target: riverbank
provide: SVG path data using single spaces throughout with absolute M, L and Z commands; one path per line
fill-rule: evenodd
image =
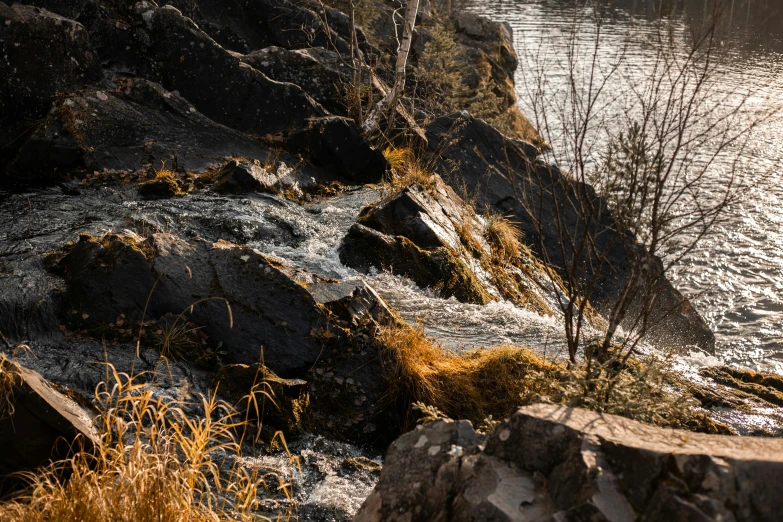
M 354 119 L 388 86 L 394 30 L 391 3 L 362 4 L 355 15 L 367 30 L 355 34 L 365 64 L 351 75 L 348 61 L 353 36 L 346 13 L 315 3 L 278 1 L 120 4 L 105 0 L 63 6 L 41 1 L 39 7 L 0 4 L 0 39 L 6 58 L 2 119 L 0 306 L 7 407 L 0 431 L 9 455 L 26 444 L 41 451 L 25 451 L 2 474 L 46 465 L 58 435 L 86 443 L 75 477 L 87 477 L 96 507 L 111 491 L 111 478 L 127 472 L 117 455 L 133 455 L 139 465 L 173 472 L 172 499 L 206 519 L 205 498 L 234 518 L 295 513 L 309 519 L 350 519 L 376 483 L 385 447 L 423 417 L 467 417 L 487 431 L 524 403 L 548 401 L 628 416 L 659 425 L 730 434 L 760 410 L 780 407 L 777 382 L 717 369 L 695 382 L 667 378 L 658 362 L 638 359 L 592 372 L 563 361 L 561 283 L 540 248 L 526 208 L 508 195 L 532 192 L 531 170 L 557 181 L 563 174 L 539 161 L 538 136 L 517 109 L 512 78 L 518 63 L 507 27 L 475 15 L 438 13 L 425 5 L 420 15 L 410 71 L 413 81 L 386 135 L 363 137 Z M 708 351 L 715 339 L 692 307 L 667 280 L 662 291 L 680 307 L 661 328 L 669 346 L 699 345 Z M 54 475 L 39 474 L 49 485 L 0 509 L 26 519 L 46 516 L 41 495 L 61 508 L 80 498 Z M 605 274 L 601 292 L 592 295 L 588 326 L 600 330 L 605 322 L 598 310 L 611 304 L 619 284 Z M 472 320 L 481 332 L 462 343 L 439 342 L 438 329 L 459 331 Z M 149 500 L 163 484 L 146 482 L 125 494 Z M 520 323 L 514 347 L 504 342 L 510 318 Z M 95 475 L 88 464 L 97 447 L 105 467 Z M 35 56 L 52 66 L 41 71 L 28 65 Z M 120 502 L 112 507 L 119 514 L 135 508 Z M 603 216 L 606 234 L 615 228 L 611 216 Z M 221 419 L 211 428 L 198 428 L 209 418 Z M 456 65 L 436 70 L 447 55 Z M 54 454 L 67 458 L 70 446 Z

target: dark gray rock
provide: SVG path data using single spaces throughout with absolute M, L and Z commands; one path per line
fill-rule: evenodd
M 19 366 L 13 367 L 8 362 L 4 362 L 3 373 L 13 373 L 15 382 L 11 393 L 3 398 L 4 403 L 0 423 L 0 492 L 6 493 L 26 485 L 21 477 L 9 475 L 34 469 L 67 458 L 76 450 L 83 448 L 89 450 L 99 442 L 93 427 L 94 416 L 68 397 L 57 391 L 36 372 Z
M 300 170 L 294 170 L 283 163 L 275 167 L 264 168 L 258 163 L 243 159 L 241 160 L 231 160 L 217 172 L 214 190 L 229 194 L 238 194 L 251 192 L 288 193 L 298 197 L 302 197 L 303 189 L 312 189 L 316 186 L 315 179 L 308 176 Z
M 53 101 L 59 92 L 72 89 L 96 77 L 96 57 L 87 32 L 82 25 L 42 9 L 18 4 L 8 5 L 0 1 L 0 76 L 3 80 L 0 84 L 0 173 L 5 171 L 8 159 L 12 157 L 27 135 L 35 130 L 38 121 L 46 115 Z
M 596 288 L 589 299 L 599 312 L 605 312 L 613 306 L 629 276 L 632 257 L 649 258 L 628 233 L 617 233 L 619 226 L 607 209 L 605 201 L 597 195 L 592 187 L 565 181 L 565 175 L 556 168 L 536 161 L 537 149 L 529 143 L 506 137 L 482 120 L 473 118 L 467 113 L 457 113 L 437 119 L 427 129 L 430 156 L 436 169 L 451 186 L 463 188 L 475 195 L 479 214 L 487 210 L 508 213 L 518 222 L 529 246 L 534 249 L 540 259 L 547 259 L 564 276 L 563 268 L 565 264 L 556 225 L 554 198 L 559 200 L 569 230 L 581 230 L 585 222 L 576 209 L 580 207 L 575 201 L 579 192 L 595 207 L 590 235 L 595 238 L 597 251 L 608 251 L 608 261 L 601 270 Z M 666 278 L 661 276 L 655 310 L 651 317 L 648 338 L 662 346 L 681 348 L 685 345 L 696 345 L 709 351 L 714 351 L 715 338 L 706 323 L 690 303 Z M 591 277 L 593 261 L 587 262 L 584 277 Z M 652 258 L 652 270 L 661 270 L 661 261 Z M 533 216 L 539 216 L 544 225 L 542 230 L 536 227 Z M 570 248 L 566 245 L 566 256 L 571 256 Z M 546 247 L 546 253 L 541 251 L 542 242 Z M 643 292 L 637 292 L 639 299 L 643 299 Z
M 475 273 L 481 269 L 472 257 L 462 255 L 462 245 L 457 229 L 464 219 L 460 198 L 436 177 L 433 181 L 434 187 L 431 192 L 418 184 L 413 184 L 379 206 L 370 206 L 363 209 L 359 219 L 349 230 L 340 248 L 340 258 L 342 263 L 365 272 L 373 267 L 406 276 L 421 286 L 439 289 L 444 297 L 454 297 L 463 302 L 486 304 L 492 299 Z M 477 223 L 471 230 L 480 230 L 481 226 Z M 472 215 L 466 219 L 476 219 Z
M 291 134 L 286 144 L 288 150 L 301 154 L 306 157 L 313 163 L 323 168 L 334 175 L 346 180 L 360 184 L 377 183 L 383 180 L 387 169 L 387 163 L 381 151 L 373 148 L 353 121 L 343 117 L 332 116 L 310 120 L 309 128 Z
M 279 47 L 272 46 L 248 54 L 240 58 L 242 62 L 247 63 L 273 80 L 296 84 L 332 114 L 345 114 L 346 88 L 351 80 L 351 72 L 337 52 L 319 48 L 312 48 L 297 50 L 290 50 Z
M 291 49 L 318 47 L 333 49 L 350 56 L 350 38 L 348 18 L 344 13 L 313 0 L 171 0 L 164 3 L 174 6 L 196 22 L 200 28 L 226 49 L 243 54 L 273 45 Z M 361 48 L 367 49 L 366 40 L 360 28 L 356 33 Z
M 494 299 L 505 298 L 536 312 L 551 315 L 556 301 L 553 286 L 526 248 L 506 256 L 498 256 L 485 237 L 485 221 L 438 176 L 433 175 L 427 188 L 415 183 L 377 205 L 368 206 L 363 209 L 356 224 L 350 228 L 340 248 L 340 259 L 344 264 L 365 272 L 372 267 L 406 276 L 421 286 L 436 289 L 445 297 L 454 297 L 463 302 L 485 304 Z
M 117 89 L 87 88 L 62 100 L 49 114 L 43 123 L 22 147 L 12 167 L 19 177 L 26 179 L 49 180 L 60 178 L 62 172 L 81 167 L 90 171 L 101 169 L 135 171 L 149 163 L 158 168 L 164 161 L 168 169 L 201 172 L 219 166 L 228 157 L 241 157 L 264 161 L 270 157 L 269 150 L 257 141 L 207 118 L 177 93 L 165 91 L 159 84 L 140 79 L 122 81 Z
M 401 437 L 390 447 L 379 484 L 353 520 L 360 522 L 388 520 L 429 521 L 509 520 L 622 522 L 715 521 L 776 521 L 783 507 L 775 489 L 783 476 L 783 441 L 778 439 L 708 435 L 654 427 L 619 417 L 552 405 L 533 405 L 522 408 L 494 430 L 484 442 L 465 422 L 436 421 Z
M 324 312 L 306 289 L 286 274 L 281 267 L 253 250 L 224 242 L 184 241 L 167 234 L 155 234 L 147 239 L 130 236 L 109 235 L 102 238 L 82 236 L 59 263 L 58 268 L 64 276 L 67 287 L 65 298 L 66 310 L 77 310 L 75 317 L 92 329 L 113 324 L 120 315 L 129 324 L 139 324 L 145 311 L 147 320 L 158 319 L 167 314 L 183 315 L 183 319 L 202 327 L 212 346 L 230 363 L 254 364 L 261 359 L 261 350 L 266 365 L 281 376 L 296 374 L 312 366 L 322 351 L 318 336 L 325 324 Z M 227 310 L 226 300 L 231 307 L 231 316 Z
M 158 8 L 147 2 L 139 2 L 135 7 L 138 38 L 143 44 L 144 64 L 138 73 L 151 80 L 157 81 L 170 91 L 176 90 L 206 116 L 217 122 L 237 130 L 263 136 L 305 127 L 308 119 L 324 115 L 325 111 L 298 86 L 274 81 L 241 60 L 239 56 L 223 48 L 205 33 L 190 19 L 171 6 Z
M 240 364 L 232 364 L 221 367 L 215 379 L 215 389 L 240 412 L 247 413 L 249 419 L 257 421 L 266 426 L 271 426 L 273 430 L 283 430 L 287 437 L 300 431 L 302 418 L 306 412 L 307 400 L 307 382 L 301 379 L 284 379 L 277 376 L 262 364 L 257 363 L 252 365 Z M 256 410 L 255 404 L 264 405 Z M 251 394 L 257 403 L 250 401 Z

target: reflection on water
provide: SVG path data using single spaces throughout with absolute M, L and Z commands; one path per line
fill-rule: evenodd
M 783 371 L 783 179 L 783 125 L 777 111 L 783 108 L 783 6 L 772 0 L 727 0 L 724 19 L 717 33 L 721 63 L 714 88 L 712 103 L 731 103 L 732 95 L 747 96 L 737 124 L 746 124 L 762 118 L 740 158 L 745 174 L 754 184 L 742 202 L 731 207 L 724 223 L 678 266 L 672 277 L 679 288 L 694 298 L 697 307 L 716 332 L 720 357 L 726 362 Z M 519 103 L 523 113 L 532 114 L 528 89 L 536 70 L 542 70 L 550 89 L 565 88 L 566 75 L 556 63 L 566 55 L 572 22 L 585 11 L 574 7 L 574 0 L 473 0 L 470 9 L 511 25 L 520 62 L 516 77 Z M 614 81 L 607 86 L 605 113 L 611 116 L 625 97 L 628 84 L 648 72 L 655 54 L 651 49 L 654 19 L 661 2 L 657 0 L 620 0 L 611 3 L 602 33 L 598 56 L 599 66 L 608 69 L 619 54 L 624 53 L 625 59 Z M 671 16 L 683 35 L 698 27 L 715 0 L 690 0 Z M 719 191 L 732 156 L 729 152 L 712 167 L 710 182 L 713 191 Z M 577 41 L 589 46 L 595 33 L 584 25 L 577 34 Z M 597 132 L 592 138 L 597 149 L 601 149 L 601 135 Z

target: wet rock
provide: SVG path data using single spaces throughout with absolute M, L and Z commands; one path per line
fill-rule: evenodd
M 560 208 L 566 209 L 565 221 L 569 229 L 577 229 L 582 222 L 574 200 L 578 197 L 557 168 L 536 161 L 537 149 L 531 144 L 504 136 L 490 125 L 465 113 L 457 113 L 437 119 L 428 127 L 429 153 L 435 164 L 435 169 L 447 183 L 477 196 L 476 204 L 479 214 L 489 210 L 508 214 L 519 223 L 527 242 L 540 259 L 549 259 L 552 266 L 560 270 L 565 265 L 558 237 L 552 191 L 561 199 Z M 608 252 L 608 261 L 599 275 L 598 282 L 589 300 L 600 312 L 609 310 L 618 299 L 620 290 L 629 276 L 631 267 L 627 251 L 646 259 L 647 254 L 639 249 L 628 234 L 617 237 L 618 225 L 591 186 L 581 187 L 596 209 L 591 234 L 596 240 L 597 249 Z M 680 348 L 686 345 L 695 345 L 714 352 L 715 336 L 690 302 L 662 276 L 656 299 L 657 306 L 650 319 L 648 338 L 661 346 Z M 539 216 L 545 225 L 541 231 L 535 226 L 533 216 Z M 650 260 L 654 270 L 661 271 L 662 263 L 657 258 Z M 542 243 L 547 246 L 546 255 L 539 249 Z M 588 270 L 584 277 L 593 276 Z M 638 292 L 640 300 L 643 292 Z
M 649 426 L 618 417 L 551 405 L 533 405 L 522 408 L 492 432 L 481 447 L 481 438 L 465 423 L 436 421 L 401 437 L 390 447 L 379 484 L 353 520 L 360 522 L 398 519 L 410 520 L 471 520 L 648 521 L 775 521 L 783 506 L 774 488 L 783 475 L 782 440 L 698 434 Z
M 718 383 L 740 391 L 744 394 L 757 397 L 770 404 L 777 406 L 783 406 L 783 377 L 778 375 L 758 373 L 753 371 L 741 370 L 726 366 L 719 367 L 706 367 L 699 370 L 700 375 L 710 378 Z M 726 397 L 727 401 L 731 401 L 731 397 Z
M 463 261 L 447 248 L 428 250 L 420 248 L 414 243 L 403 236 L 389 236 L 359 223 L 355 223 L 350 229 L 343 241 L 340 252 L 341 262 L 362 271 L 369 271 L 370 267 L 387 269 L 410 278 L 421 286 L 438 290 L 444 298 L 453 296 L 463 302 L 486 304 L 491 299 L 481 284 Z
M 557 298 L 554 292 L 561 291 L 548 280 L 544 269 L 527 248 L 519 244 L 517 251 L 505 252 L 506 247 L 493 240 L 485 219 L 476 215 L 474 209 L 460 197 L 437 175 L 433 175 L 427 188 L 417 183 L 405 188 L 379 206 L 367 206 L 362 212 L 356 226 L 350 230 L 341 248 L 341 260 L 350 266 L 365 271 L 372 267 L 389 270 L 405 275 L 421 285 L 438 289 L 446 296 L 454 295 L 460 301 L 485 304 L 491 300 L 503 298 L 541 314 L 552 315 Z
M 202 172 L 223 163 L 226 157 L 238 156 L 265 161 L 270 157 L 269 151 L 258 142 L 222 125 L 214 123 L 178 94 L 164 90 L 159 84 L 140 79 L 122 81 L 116 90 L 88 88 L 66 98 L 51 111 L 44 122 L 23 146 L 13 166 L 14 171 L 24 175 L 49 180 L 61 178 L 63 173 L 73 169 L 137 171 L 147 164 L 160 165 L 164 162 L 168 169 Z
M 259 163 L 243 160 L 232 160 L 218 171 L 214 187 L 216 191 L 229 194 L 238 194 L 252 192 L 265 192 L 281 194 L 289 194 L 295 197 L 301 197 L 304 189 L 312 189 L 316 187 L 315 179 L 307 176 L 300 170 L 293 170 L 283 163 L 276 168 L 270 165 L 269 169 L 262 167 Z
M 485 304 L 491 299 L 474 272 L 471 260 L 460 255 L 461 242 L 457 227 L 463 222 L 463 208 L 458 207 L 461 201 L 456 194 L 437 178 L 431 191 L 418 184 L 411 185 L 380 206 L 369 206 L 363 210 L 357 223 L 351 227 L 340 248 L 341 263 L 366 272 L 372 267 L 389 270 L 410 278 L 421 286 L 438 288 L 444 297 L 455 296 L 459 301 Z
M 381 151 L 373 148 L 353 121 L 346 118 L 332 116 L 312 120 L 308 128 L 291 134 L 286 144 L 287 148 L 293 152 L 299 153 L 310 159 L 310 161 L 344 180 L 360 184 L 377 183 L 383 180 L 387 167 L 387 163 Z
M 290 434 L 295 434 L 301 429 L 302 417 L 305 413 L 308 404 L 307 389 L 307 382 L 300 379 L 286 379 L 280 378 L 262 364 L 257 363 L 251 365 L 239 364 L 225 365 L 219 369 L 216 379 L 216 388 L 222 396 L 232 402 L 239 412 L 247 413 L 249 418 Z M 250 399 L 251 394 L 254 398 Z
M 45 116 L 58 93 L 76 88 L 96 77 L 96 57 L 92 49 L 87 32 L 82 25 L 45 10 L 15 3 L 10 6 L 0 1 L 0 76 L 3 80 L 0 86 L 0 173 L 5 171 L 8 159 L 12 157 L 27 135 L 36 128 L 35 122 Z
M 284 273 L 282 267 L 252 249 L 223 242 L 184 241 L 167 234 L 155 234 L 146 239 L 130 235 L 123 236 L 111 234 L 102 238 L 83 235 L 58 264 L 58 268 L 64 275 L 67 287 L 65 295 L 66 310 L 76 310 L 74 317 L 92 329 L 112 325 L 120 315 L 129 324 L 140 324 L 143 312 L 147 321 L 174 314 L 201 327 L 212 348 L 228 363 L 254 364 L 260 360 L 262 351 L 265 364 L 278 375 L 290 375 L 310 368 L 322 351 L 317 336 L 325 322 L 324 313 L 307 290 Z
M 205 33 L 192 21 L 172 6 L 157 8 L 145 1 L 135 5 L 140 40 L 144 43 L 145 62 L 138 73 L 151 80 L 157 81 L 170 91 L 176 90 L 202 113 L 212 120 L 237 130 L 263 136 L 305 127 L 308 119 L 324 115 L 325 111 L 298 86 L 274 81 L 241 60 L 239 56 L 223 48 Z
M 52 462 L 68 458 L 74 450 L 83 447 L 88 450 L 99 441 L 93 427 L 93 416 L 68 397 L 57 391 L 36 372 L 4 361 L 0 370 L 4 374 L 2 379 L 13 378 L 13 389 L 5 391 L 0 408 L 0 443 L 2 457 L 0 461 L 0 490 L 4 493 L 25 485 L 20 478 L 9 475 L 47 465 Z
M 333 314 L 343 320 L 352 322 L 355 326 L 371 320 L 381 325 L 390 324 L 398 319 L 396 313 L 376 291 L 364 281 L 352 282 L 318 282 L 308 288 L 318 303 L 324 305 Z

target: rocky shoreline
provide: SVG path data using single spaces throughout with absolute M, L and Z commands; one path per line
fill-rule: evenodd
M 555 231 L 533 227 L 531 211 L 547 217 L 553 208 L 523 206 L 519 195 L 552 189 L 563 172 L 540 161 L 539 138 L 516 106 L 512 77 L 517 64 L 508 27 L 466 12 L 447 13 L 423 4 L 414 40 L 412 73 L 418 78 L 400 103 L 406 124 L 384 145 L 361 134 L 350 95 L 351 24 L 342 4 L 329 7 L 315 0 L 210 0 L 155 2 L 29 0 L 0 8 L 0 116 L 0 368 L 9 383 L 0 413 L 4 477 L 67 457 L 73 449 L 56 441 L 80 439 L 89 449 L 101 444 L 97 387 L 110 385 L 109 368 L 140 379 L 152 394 L 181 402 L 195 419 L 206 411 L 189 398 L 214 393 L 241 412 L 267 446 L 225 458 L 249 468 L 273 461 L 302 486 L 300 496 L 272 492 L 258 509 L 268 515 L 294 509 L 306 520 L 350 519 L 379 478 L 380 456 L 394 439 L 376 489 L 355 520 L 694 520 L 771 520 L 778 508 L 767 488 L 780 471 L 775 440 L 697 437 L 682 459 L 663 456 L 680 450 L 660 442 L 676 433 L 606 415 L 537 404 L 513 413 L 523 402 L 564 401 L 577 378 L 570 367 L 520 347 L 504 347 L 517 380 L 535 384 L 538 395 L 496 397 L 515 406 L 499 411 L 476 401 L 474 424 L 489 420 L 484 436 L 465 421 L 435 421 L 402 436 L 417 423 L 410 403 L 423 400 L 423 385 L 399 386 L 415 373 L 391 339 L 415 331 L 371 277 L 385 273 L 410 281 L 434 299 L 479 307 L 501 302 L 549 322 L 563 319 L 550 272 L 559 270 Z M 714 433 L 778 435 L 779 426 L 743 429 L 750 416 L 780 418 L 781 380 L 730 368 L 707 368 L 695 379 L 665 378 L 656 397 L 687 396 L 692 402 L 685 419 L 662 416 L 658 424 Z M 357 77 L 376 80 L 362 95 L 371 101 L 391 79 L 385 64 L 395 50 L 394 2 L 364 0 L 357 9 L 356 43 L 365 62 Z M 677 309 L 659 320 L 649 339 L 661 348 L 714 350 L 715 339 L 703 319 L 670 282 L 662 280 L 662 309 Z M 592 321 L 598 328 L 630 270 L 624 256 L 636 244 L 606 211 L 600 212 L 595 234 L 617 244 L 590 300 Z M 461 381 L 480 390 L 496 381 L 470 381 L 493 364 L 474 352 L 450 354 L 430 341 L 422 341 L 436 392 Z M 459 52 L 466 65 L 447 84 L 423 70 L 444 51 Z M 490 233 L 490 216 L 504 216 L 518 225 L 524 241 Z M 297 472 L 282 456 L 278 431 L 306 464 Z M 626 468 L 653 461 L 658 465 L 627 482 Z M 541 444 L 530 463 L 520 438 Z M 756 459 L 762 468 L 752 481 L 734 486 L 753 474 L 745 464 Z M 722 445 L 747 446 L 743 457 L 725 454 Z M 6 480 L 3 493 L 18 491 L 24 484 Z M 355 496 L 330 498 L 328 486 Z M 578 228 L 581 218 L 575 211 L 566 218 Z M 401 484 L 416 480 L 416 488 L 402 491 Z

